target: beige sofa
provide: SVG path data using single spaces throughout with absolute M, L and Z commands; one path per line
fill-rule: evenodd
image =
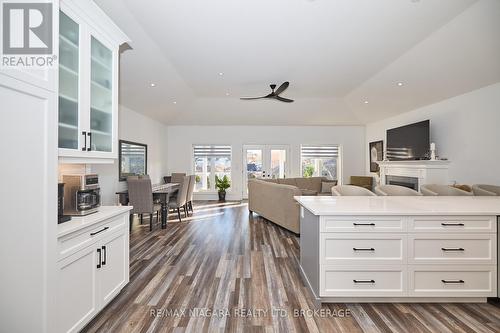
M 293 196 L 310 195 L 331 195 L 331 191 L 322 193 L 322 182 L 332 182 L 332 187 L 337 183 L 330 181 L 323 177 L 312 177 L 310 178 L 293 178 L 266 180 L 253 179 L 248 181 L 248 200 L 250 212 L 255 212 L 267 219 L 295 233 L 300 233 L 299 220 L 299 204 L 294 200 Z

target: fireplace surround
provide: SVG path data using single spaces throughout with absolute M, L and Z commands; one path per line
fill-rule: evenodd
M 428 184 L 448 184 L 449 180 L 448 171 L 450 162 L 438 160 L 433 161 L 429 160 L 419 160 L 417 161 L 385 161 L 377 162 L 380 166 L 380 181 L 381 185 L 396 185 L 405 186 L 413 189 L 419 191 L 421 185 Z

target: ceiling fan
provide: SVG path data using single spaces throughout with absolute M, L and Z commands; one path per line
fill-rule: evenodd
M 289 82 L 284 82 L 282 85 L 275 90 L 276 86 L 276 84 L 271 84 L 270 86 L 272 90 L 273 91 L 269 94 L 265 96 L 257 97 L 243 97 L 239 99 L 244 100 L 249 100 L 264 99 L 266 98 L 271 99 L 275 99 L 279 101 L 289 103 L 294 102 L 294 100 L 278 96 L 289 87 Z

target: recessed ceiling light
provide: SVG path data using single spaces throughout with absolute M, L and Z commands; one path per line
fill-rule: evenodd
M 228 92 L 226 92 L 225 95 L 228 96 L 231 94 Z
M 225 74 L 223 72 L 219 72 L 219 76 L 223 76 Z
M 397 85 L 401 87 L 402 86 L 404 85 L 403 82 L 398 82 Z
M 150 83 L 151 88 L 152 87 L 156 87 L 156 84 L 154 83 Z
M 177 102 L 175 101 L 173 101 L 173 104 L 177 104 Z
M 364 102 L 364 104 L 368 104 L 369 103 L 366 99 Z

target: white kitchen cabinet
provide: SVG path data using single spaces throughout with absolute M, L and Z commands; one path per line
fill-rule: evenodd
M 81 329 L 102 309 L 116 296 L 129 281 L 129 242 L 128 219 L 128 208 L 124 211 L 122 207 L 104 207 L 102 212 L 97 213 L 93 216 L 77 218 L 70 222 L 76 224 L 77 228 L 72 232 L 63 234 L 59 239 L 60 258 L 58 265 L 56 302 L 57 306 L 57 332 L 76 332 Z M 110 211 L 116 211 L 117 216 L 107 217 Z M 68 252 L 71 248 L 76 250 Z
M 91 1 L 79 1 L 65 0 L 60 2 L 59 23 L 59 65 L 58 69 L 59 87 L 58 93 L 59 125 L 59 158 L 62 163 L 111 163 L 117 158 L 118 122 L 118 75 L 119 47 L 129 40 L 104 13 L 100 8 Z

